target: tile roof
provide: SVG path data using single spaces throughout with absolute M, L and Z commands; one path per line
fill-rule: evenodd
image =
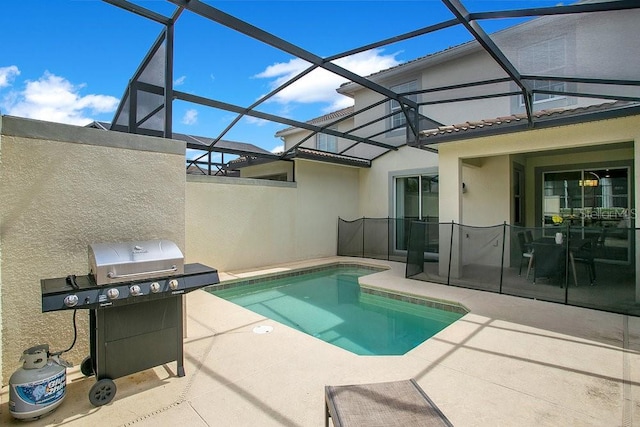
M 476 121 L 468 121 L 463 123 L 443 126 L 433 129 L 424 130 L 420 132 L 420 139 L 422 140 L 446 135 L 474 133 L 491 128 L 509 128 L 513 126 L 520 125 L 528 126 L 527 113 L 520 113 L 512 115 Z M 618 109 L 633 106 L 637 106 L 640 104 L 624 101 L 616 101 L 587 106 L 568 109 L 564 108 L 548 109 L 537 111 L 532 113 L 533 119 L 537 123 L 563 117 L 574 117 L 592 113 Z
M 344 117 L 354 112 L 354 106 L 350 106 L 336 111 L 331 112 L 319 117 L 314 118 L 305 122 L 305 123 L 313 125 L 317 125 Z M 280 136 L 293 130 L 300 129 L 300 128 L 293 126 L 281 130 L 275 133 L 276 136 Z
M 371 167 L 371 161 L 369 160 L 333 153 L 322 151 L 298 147 L 295 157 L 324 161 L 362 167 Z
M 298 147 L 295 152 L 290 154 L 285 157 L 285 160 L 296 158 L 321 161 L 326 162 L 361 167 L 371 167 L 371 161 L 355 157 L 306 148 Z M 268 162 L 277 161 L 273 159 L 260 159 L 254 156 L 242 156 L 230 161 L 229 162 L 229 167 L 235 169 Z

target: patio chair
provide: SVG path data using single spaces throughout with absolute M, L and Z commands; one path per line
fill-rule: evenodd
M 329 417 L 335 427 L 362 426 L 454 426 L 420 387 L 414 379 L 400 381 L 368 384 L 336 386 L 325 386 L 325 427 L 329 427 Z
M 533 263 L 534 252 L 533 248 L 532 243 L 527 243 L 526 236 L 524 232 L 518 232 L 517 236 L 521 252 L 521 256 L 519 268 L 519 276 L 521 275 L 523 262 L 524 260 L 528 260 L 528 265 L 526 279 L 528 280 Z
M 550 279 L 554 282 L 563 284 L 566 271 L 565 264 L 566 248 L 565 246 L 553 243 L 543 243 L 533 242 L 533 250 L 536 257 L 536 264 L 534 270 L 534 274 L 533 283 L 536 284 L 536 281 L 540 278 L 545 278 Z
M 526 230 L 525 233 L 525 240 L 527 245 L 531 246 L 533 243 L 534 239 L 532 230 Z
M 576 247 L 571 250 L 572 261 L 576 263 L 586 264 L 590 285 L 595 285 L 596 273 L 594 257 L 594 250 L 597 244 L 598 237 L 591 239 L 578 240 Z M 575 268 L 574 270 L 574 276 L 575 274 Z

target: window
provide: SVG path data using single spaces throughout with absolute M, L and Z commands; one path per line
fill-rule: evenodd
M 630 194 L 629 189 L 629 172 L 627 168 L 612 168 L 610 169 L 586 169 L 566 171 L 550 172 L 543 173 L 543 226 L 555 226 L 569 224 L 574 226 L 591 227 L 620 227 L 624 224 L 629 227 L 624 221 L 629 219 Z
M 566 63 L 566 40 L 562 37 L 545 41 L 528 46 L 520 50 L 518 55 L 519 67 L 519 71 L 523 74 L 542 75 L 546 74 L 560 76 L 564 74 Z M 533 84 L 534 93 L 533 102 L 539 103 L 564 98 L 562 94 L 536 93 L 535 90 L 541 90 L 558 92 L 562 92 L 566 90 L 566 83 L 562 82 L 547 80 L 536 80 Z M 524 107 L 524 98 L 520 95 L 520 105 Z
M 389 106 L 391 113 L 395 113 L 391 118 L 389 125 L 389 129 L 394 130 L 402 126 L 406 123 L 406 117 L 402 110 L 400 105 L 396 100 L 391 100 Z M 393 92 L 398 93 L 404 93 L 418 90 L 417 89 L 417 81 L 413 81 L 394 86 L 390 88 Z M 406 98 L 413 101 L 417 101 L 417 94 L 413 94 L 411 95 L 407 95 Z
M 337 151 L 337 136 L 321 133 L 316 134 L 316 149 L 327 152 L 336 153 Z

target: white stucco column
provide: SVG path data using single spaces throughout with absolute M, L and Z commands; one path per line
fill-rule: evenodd
M 441 147 L 439 154 L 439 213 L 441 226 L 440 233 L 439 275 L 445 277 L 449 274 L 449 249 L 452 244 L 450 273 L 453 278 L 461 277 L 462 263 L 460 240 L 460 229 L 457 225 L 453 227 L 453 236 L 451 236 L 451 227 L 445 224 L 453 222 L 457 224 L 463 224 L 462 211 L 462 162 L 455 148 L 456 143 Z

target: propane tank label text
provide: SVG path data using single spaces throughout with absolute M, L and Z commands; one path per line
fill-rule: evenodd
M 65 393 L 66 381 L 66 371 L 63 371 L 58 374 L 44 381 L 21 384 L 14 385 L 17 394 L 20 398 L 20 399 L 29 404 L 36 404 L 40 405 L 54 402 L 63 397 Z

